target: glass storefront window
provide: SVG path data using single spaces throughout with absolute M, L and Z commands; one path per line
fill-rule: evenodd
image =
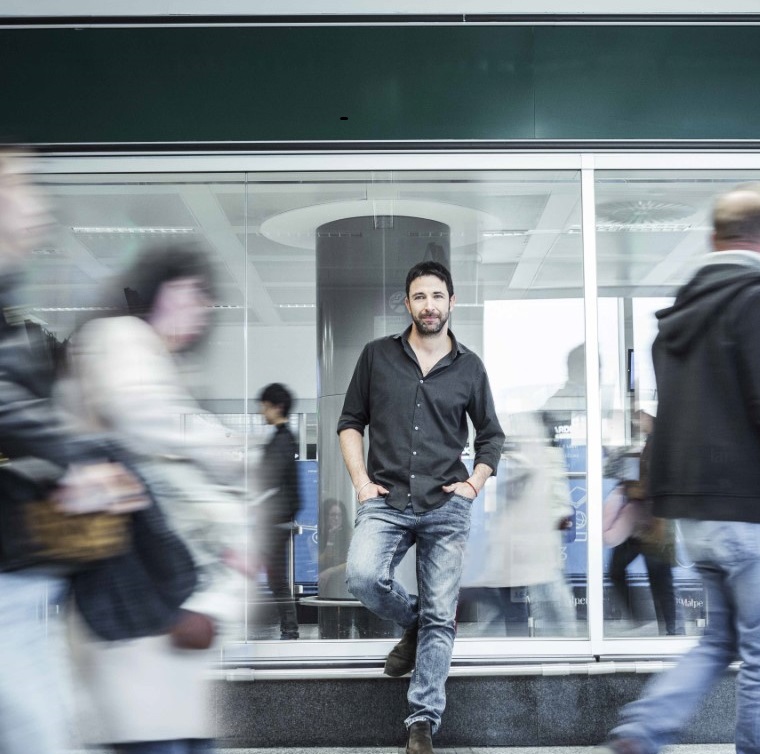
M 599 352 L 602 369 L 602 401 L 604 465 L 603 502 L 605 561 L 604 618 L 606 636 L 631 638 L 701 634 L 705 625 L 706 607 L 701 583 L 682 545 L 677 523 L 654 518 L 641 488 L 640 457 L 657 417 L 657 394 L 650 352 L 657 330 L 655 312 L 671 304 L 678 288 L 690 278 L 698 259 L 710 251 L 711 213 L 714 196 L 744 181 L 758 180 L 756 171 L 597 171 L 595 191 L 597 263 L 599 294 Z M 637 515 L 628 518 L 630 509 Z
M 351 373 L 362 347 L 369 340 L 402 331 L 410 321 L 404 305 L 404 278 L 409 267 L 425 258 L 443 261 L 452 269 L 457 300 L 450 324 L 460 340 L 483 357 L 489 372 L 498 410 L 509 436 L 497 478 L 491 481 L 474 505 L 469 554 L 462 585 L 458 623 L 460 636 L 513 636 L 574 637 L 586 634 L 583 606 L 586 586 L 585 515 L 585 381 L 583 375 L 583 286 L 579 172 L 446 172 L 353 174 L 248 175 L 248 258 L 255 267 L 254 286 L 264 285 L 274 308 L 274 319 L 251 333 L 268 358 L 250 369 L 296 385 L 299 399 L 318 406 L 318 485 L 312 485 L 302 521 L 317 528 L 317 583 L 299 583 L 303 593 L 317 595 L 303 602 L 318 613 L 316 623 L 301 632 L 316 638 L 372 638 L 395 635 L 399 629 L 375 618 L 354 601 L 345 584 L 345 558 L 357 505 L 338 448 L 335 428 Z M 414 585 L 412 554 L 398 567 L 402 580 Z M 304 361 L 319 364 L 319 378 L 302 367 Z M 263 291 L 248 289 L 252 307 Z M 462 454 L 471 463 L 470 446 Z
M 178 437 L 185 443 L 203 447 L 205 457 L 217 456 L 236 484 L 244 485 L 243 464 L 234 460 L 243 455 L 251 428 L 245 409 L 244 333 L 247 316 L 245 300 L 245 257 L 243 243 L 235 234 L 236 219 L 245 216 L 243 175 L 146 175 L 120 174 L 42 176 L 58 226 L 48 246 L 33 251 L 28 271 L 28 326 L 44 334 L 44 342 L 56 345 L 57 352 L 91 319 L 111 315 L 114 308 L 132 309 L 142 292 L 133 290 L 134 280 L 124 280 L 124 290 L 109 290 L 114 279 L 130 266 L 143 251 L 150 250 L 159 255 L 172 246 L 195 245 L 207 255 L 212 271 L 214 294 L 210 311 L 211 331 L 197 347 L 177 357 L 192 400 L 181 399 L 183 413 L 175 412 L 170 401 L 177 399 L 177 385 L 154 381 L 149 367 L 131 361 L 127 353 L 121 362 L 133 382 L 107 377 L 104 385 L 120 384 L 125 391 L 140 389 L 140 407 L 130 403 L 126 392 L 121 404 L 129 404 L 140 417 L 118 416 L 120 430 L 145 424 L 139 431 L 152 442 L 151 451 L 161 457 L 176 456 Z M 230 627 L 230 638 L 243 641 L 245 635 L 242 605 Z M 248 532 L 244 529 L 231 537 L 241 552 L 245 551 Z M 135 451 L 141 444 L 136 433 L 127 444 Z M 101 427 L 90 417 L 84 421 L 89 429 Z M 244 587 L 237 591 L 241 603 L 244 598 Z
M 709 169 L 679 169 L 684 160 L 647 157 L 645 169 L 626 155 L 582 162 L 581 155 L 483 159 L 442 156 L 436 161 L 396 156 L 313 158 L 293 155 L 272 169 L 264 158 L 184 158 L 174 161 L 104 158 L 65 170 L 67 158 L 50 158 L 41 179 L 56 205 L 60 229 L 49 245 L 34 252 L 30 274 L 31 322 L 61 343 L 96 310 L 100 284 L 143 248 L 172 238 L 196 240 L 207 248 L 219 281 L 213 332 L 198 355 L 192 389 L 201 406 L 245 439 L 250 498 L 257 500 L 258 462 L 270 432 L 257 398 L 264 385 L 282 381 L 295 395 L 289 425 L 298 442 L 298 477 L 303 502 L 288 554 L 288 571 L 298 605 L 299 643 L 279 642 L 278 611 L 263 573 L 249 581 L 224 659 L 235 664 L 261 659 L 342 657 L 351 662 L 382 657 L 400 631 L 368 614 L 346 589 L 344 564 L 355 513 L 355 496 L 339 453 L 335 426 L 355 361 L 366 341 L 404 330 L 409 320 L 403 303 L 405 271 L 422 258 L 440 259 L 451 267 L 457 300 L 450 322 L 457 338 L 483 358 L 507 438 L 497 478 L 490 480 L 474 504 L 471 541 L 460 595 L 456 657 L 492 662 L 511 657 L 633 654 L 684 648 L 685 642 L 651 643 L 668 634 L 696 637 L 704 629 L 705 597 L 673 529 L 669 561 L 676 617 L 662 609 L 662 578 L 654 601 L 645 558 L 613 560 L 613 540 L 602 534 L 615 491 L 635 479 L 638 455 L 656 417 L 657 397 L 649 353 L 656 330 L 654 312 L 669 303 L 697 257 L 708 250 L 711 202 L 716 193 L 760 175 L 760 170 L 721 169 L 717 156 L 704 159 Z M 598 349 L 599 389 L 588 393 L 586 363 L 593 363 Z M 202 432 L 203 416 L 188 415 L 181 418 L 185 433 Z M 405 583 L 414 584 L 410 559 L 399 568 Z M 253 563 L 252 527 L 240 533 Z M 462 459 L 472 462 L 472 433 Z M 599 338 L 589 355 L 586 338 Z M 584 198 L 594 193 L 590 215 Z M 597 226 L 593 242 L 583 232 Z
M 257 462 L 269 432 L 256 399 L 264 384 L 284 382 L 296 397 L 289 423 L 299 441 L 299 481 L 303 503 L 293 535 L 290 575 L 299 605 L 300 638 L 375 638 L 395 635 L 398 629 L 371 616 L 345 588 L 345 559 L 355 511 L 354 494 L 337 448 L 335 424 L 356 358 L 366 341 L 403 330 L 410 321 L 404 306 L 404 278 L 409 267 L 424 258 L 441 259 L 453 270 L 457 300 L 451 323 L 458 338 L 486 361 L 499 414 L 509 437 L 498 471 L 474 505 L 471 544 L 460 597 L 459 632 L 462 637 L 582 637 L 586 635 L 585 422 L 583 259 L 579 171 L 374 172 L 206 174 L 61 175 L 44 180 L 57 208 L 61 229 L 52 247 L 36 254 L 31 275 L 36 316 L 57 339 L 63 342 L 91 312 L 101 280 L 124 267 L 147 244 L 159 249 L 171 238 L 190 238 L 206 246 L 216 269 L 219 295 L 215 305 L 215 327 L 203 355 L 204 374 L 194 387 L 202 406 L 248 439 L 250 493 L 257 500 Z M 264 574 L 249 583 L 244 621 L 236 638 L 251 640 L 277 639 L 277 612 Z M 202 430 L 202 416 L 181 417 L 186 433 Z M 414 580 L 411 556 L 399 569 L 403 579 Z M 471 464 L 473 453 L 468 443 L 462 458 Z

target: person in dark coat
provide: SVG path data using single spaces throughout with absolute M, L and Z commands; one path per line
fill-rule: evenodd
M 298 444 L 288 426 L 288 418 L 293 400 L 291 392 L 281 383 L 273 383 L 266 386 L 260 393 L 258 397 L 265 420 L 274 428 L 274 433 L 264 450 L 260 472 L 262 488 L 271 493 L 262 503 L 259 520 L 260 528 L 258 533 L 260 550 L 269 588 L 276 602 L 280 620 L 281 640 L 292 640 L 300 638 L 297 615 L 289 578 L 289 552 L 293 522 L 301 506 L 298 484 Z
M 641 699 L 624 707 L 607 743 L 596 751 L 621 754 L 653 754 L 676 739 L 694 715 L 700 702 L 736 658 L 742 660 L 736 682 L 737 706 L 735 743 L 737 754 L 756 754 L 760 749 L 760 727 L 757 723 L 760 702 L 760 450 L 760 195 L 760 184 L 739 187 L 717 199 L 713 215 L 713 252 L 704 259 L 691 280 L 679 290 L 674 305 L 657 313 L 659 332 L 652 348 L 659 403 L 651 444 L 650 491 L 655 516 L 678 520 L 684 543 L 703 579 L 707 606 L 707 628 L 698 645 L 681 659 L 675 668 L 654 678 Z

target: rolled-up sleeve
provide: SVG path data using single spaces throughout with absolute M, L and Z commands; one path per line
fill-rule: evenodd
M 364 431 L 370 420 L 370 404 L 369 400 L 370 388 L 371 357 L 370 348 L 372 344 L 368 344 L 363 350 L 359 358 L 347 390 L 341 415 L 338 421 L 337 430 L 338 434 L 347 429 L 355 429 L 363 435 Z
M 492 469 L 495 476 L 505 439 L 505 435 L 498 420 L 488 378 L 482 363 L 478 379 L 474 381 L 471 399 L 467 412 L 475 429 L 474 447 L 475 451 L 474 464 L 486 464 Z

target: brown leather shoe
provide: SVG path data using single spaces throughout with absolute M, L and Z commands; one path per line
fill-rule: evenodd
M 416 658 L 418 629 L 415 624 L 415 627 L 405 630 L 401 639 L 393 648 L 387 656 L 384 668 L 384 673 L 392 677 L 400 677 L 410 672 L 414 669 Z
M 408 739 L 406 749 L 406 754 L 433 754 L 431 724 L 429 721 L 419 721 L 411 724 L 408 729 Z

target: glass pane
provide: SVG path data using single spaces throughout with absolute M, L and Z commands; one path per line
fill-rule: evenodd
M 267 382 L 284 382 L 295 393 L 298 431 L 311 431 L 317 414 L 316 460 L 301 454 L 298 465 L 303 500 L 295 536 L 295 582 L 301 638 L 369 638 L 399 635 L 400 628 L 371 614 L 355 600 L 345 585 L 345 559 L 356 510 L 355 495 L 337 445 L 336 424 L 357 358 L 367 341 L 403 331 L 411 322 L 404 305 L 406 271 L 423 258 L 441 259 L 451 267 L 457 300 L 449 322 L 459 341 L 482 357 L 487 369 L 500 418 L 508 436 L 498 471 L 475 501 L 458 610 L 458 637 L 585 637 L 586 543 L 586 450 L 582 248 L 579 174 L 572 172 L 441 172 L 249 174 L 246 228 L 250 311 L 249 395 L 255 397 Z M 282 627 L 277 609 L 260 607 L 248 636 L 276 639 Z M 410 590 L 415 588 L 411 555 L 398 567 L 397 576 Z M 462 459 L 471 466 L 474 456 L 472 430 Z M 268 598 L 266 579 L 261 580 L 261 596 Z M 311 448 L 313 435 L 300 447 Z
M 203 526 L 196 525 L 194 512 L 179 525 L 197 558 L 226 546 L 237 553 L 241 564 L 245 561 L 248 533 L 242 496 L 207 490 L 222 480 L 241 487 L 245 482 L 246 417 L 244 403 L 244 363 L 245 279 L 244 236 L 233 233 L 234 219 L 245 215 L 242 175 L 118 175 L 43 176 L 41 180 L 51 200 L 59 225 L 49 245 L 33 252 L 29 272 L 30 323 L 58 350 L 74 334 L 73 359 L 84 342 L 91 351 L 96 375 L 87 367 L 89 386 L 101 387 L 98 407 L 82 388 L 86 409 L 78 413 L 78 423 L 88 429 L 109 429 L 135 452 L 141 471 L 152 484 L 167 515 L 174 517 L 178 500 L 196 503 Z M 172 246 L 197 246 L 210 266 L 214 293 L 202 297 L 202 319 L 211 322 L 210 330 L 196 343 L 202 325 L 187 339 L 176 310 L 160 328 L 154 315 L 166 302 L 158 291 L 151 300 L 150 281 L 163 278 L 131 276 L 114 288 L 113 277 L 124 274 L 143 252 L 150 252 L 150 260 L 166 260 Z M 226 591 L 232 638 L 244 638 L 245 578 L 235 574 L 229 584 L 213 583 Z M 101 335 L 79 331 L 91 319 L 118 313 L 134 315 L 147 306 L 141 338 L 133 338 L 136 316 L 113 317 Z M 203 508 L 211 493 L 219 505 L 212 511 Z M 69 392 L 64 392 L 66 409 L 77 410 Z M 158 263 L 152 275 L 164 276 L 164 261 Z M 123 328 L 125 320 L 132 320 L 129 336 Z
M 654 312 L 671 304 L 679 286 L 691 277 L 695 260 L 710 250 L 711 216 L 713 197 L 739 183 L 758 179 L 758 173 L 713 171 L 599 171 L 596 176 L 596 206 L 599 300 L 599 320 L 604 452 L 605 633 L 609 636 L 643 637 L 701 634 L 705 624 L 705 602 L 701 582 L 684 550 L 676 523 L 653 517 L 644 490 L 646 481 L 641 474 L 640 456 L 656 420 L 657 396 L 650 350 L 658 329 Z
M 410 321 L 404 305 L 404 278 L 409 267 L 425 256 L 444 259 L 452 270 L 457 298 L 450 322 L 458 340 L 484 359 L 499 416 L 508 437 L 497 471 L 473 504 L 470 540 L 458 608 L 459 637 L 585 637 L 586 543 L 586 430 L 579 175 L 569 171 L 252 174 L 245 179 L 227 175 L 170 175 L 58 176 L 45 180 L 61 221 L 57 240 L 35 254 L 31 274 L 35 318 L 61 342 L 98 306 L 101 281 L 125 267 L 147 243 L 160 246 L 166 238 L 189 238 L 204 245 L 216 272 L 215 326 L 196 362 L 204 368 L 192 376 L 199 410 L 185 412 L 179 423 L 189 442 L 218 418 L 230 437 L 247 436 L 249 448 L 248 480 L 258 517 L 265 508 L 268 481 L 261 464 L 274 430 L 259 399 L 265 386 L 282 382 L 293 396 L 287 422 L 296 444 L 296 474 L 301 506 L 294 526 L 282 526 L 280 583 L 263 566 L 246 586 L 245 605 L 231 639 L 280 639 L 284 602 L 295 606 L 300 638 L 372 638 L 399 635 L 398 626 L 372 615 L 352 597 L 345 584 L 345 557 L 353 528 L 356 498 L 337 446 L 335 426 L 354 365 L 366 341 L 405 330 Z M 238 530 L 248 565 L 265 565 L 253 549 L 251 526 Z M 400 565 L 398 577 L 414 590 L 413 559 Z M 471 468 L 475 454 L 472 427 L 462 460 Z

